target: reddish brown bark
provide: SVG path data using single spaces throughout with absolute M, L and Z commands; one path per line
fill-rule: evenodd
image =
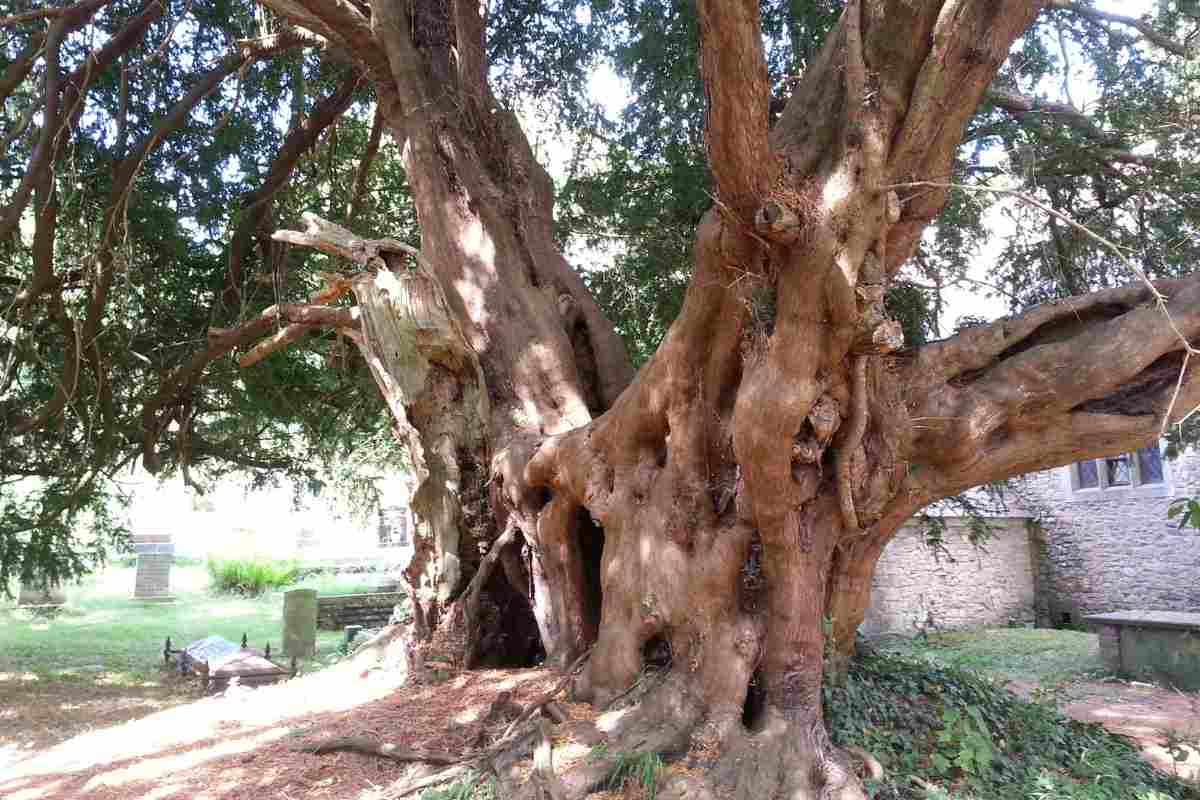
M 846 657 L 866 607 L 874 564 L 897 527 L 924 504 L 989 480 L 1141 445 L 1200 401 L 1200 378 L 1190 369 L 1169 413 L 1185 342 L 1200 335 L 1200 277 L 1163 285 L 1164 308 L 1144 285 L 1041 308 L 915 351 L 903 351 L 881 303 L 886 287 L 944 201 L 946 189 L 910 188 L 946 176 L 966 125 L 1008 49 L 1044 4 L 1012 0 L 852 1 L 772 130 L 766 129 L 767 92 L 757 2 L 700 2 L 702 69 L 709 98 L 708 151 L 718 200 L 696 229 L 692 279 L 682 310 L 655 355 L 634 379 L 615 333 L 553 244 L 550 185 L 515 121 L 490 95 L 476 3 L 372 3 L 371 14 L 333 0 L 268 0 L 280 13 L 356 53 L 375 82 L 384 120 L 402 148 L 423 234 L 415 276 L 406 276 L 403 244 L 358 242 L 354 257 L 377 272 L 354 287 L 364 315 L 359 343 L 418 465 L 417 508 L 425 524 L 410 575 L 426 616 L 439 617 L 480 562 L 480 553 L 510 525 L 523 536 L 530 566 L 504 561 L 509 589 L 529 597 L 548 661 L 562 668 L 593 647 L 575 692 L 602 705 L 623 694 L 640 675 L 647 645 L 670 644 L 668 678 L 611 732 L 618 750 L 685 748 L 691 735 L 714 736 L 721 755 L 708 776 L 665 786 L 669 797 L 862 797 L 862 790 L 821 725 L 820 688 L 826 656 Z M 604 758 L 561 776 L 564 796 L 582 796 L 609 764 Z M 756 673 L 764 690 L 748 726 L 742 724 L 749 686 Z

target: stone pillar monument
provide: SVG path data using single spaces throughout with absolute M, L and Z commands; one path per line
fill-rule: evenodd
M 60 606 L 66 602 L 65 593 L 60 584 L 52 583 L 43 586 L 36 583 L 29 583 L 21 582 L 18 597 L 18 606 Z
M 137 556 L 137 566 L 134 595 L 135 599 L 151 601 L 169 601 L 173 599 L 170 593 L 170 572 L 174 559 L 174 547 L 170 533 L 157 533 L 153 534 L 134 534 L 133 539 L 134 549 Z
M 316 635 L 318 610 L 317 591 L 312 589 L 296 589 L 284 593 L 283 624 L 282 640 L 285 655 L 306 658 L 314 657 L 316 653 Z

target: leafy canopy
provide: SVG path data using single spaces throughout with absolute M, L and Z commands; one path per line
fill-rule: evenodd
M 420 239 L 399 150 L 377 123 L 371 87 L 342 55 L 304 36 L 288 39 L 280 20 L 248 0 L 88 0 L 56 14 L 29 0 L 13 0 L 6 9 L 0 52 L 0 572 L 0 588 L 14 577 L 65 580 L 94 566 L 123 536 L 115 476 L 139 461 L 201 487 L 230 473 L 245 474 L 255 486 L 288 474 L 315 490 L 328 483 L 372 495 L 362 470 L 395 461 L 387 416 L 357 350 L 332 333 L 316 331 L 252 368 L 242 369 L 229 354 L 205 360 L 210 328 L 230 328 L 278 302 L 302 302 L 340 264 L 272 242 L 269 235 L 311 210 L 367 236 Z M 584 277 L 640 362 L 648 358 L 681 307 L 693 228 L 711 201 L 703 138 L 704 93 L 700 82 L 694 8 L 676 0 L 499 0 L 488 17 L 492 79 L 497 95 L 557 144 L 542 154 L 562 159 L 557 224 L 564 248 L 590 255 Z M 1046 12 L 1017 46 L 971 126 L 950 183 L 1020 189 L 1106 235 L 1153 277 L 1177 276 L 1198 262 L 1200 212 L 1195 36 L 1200 21 L 1189 4 L 1145 4 L 1157 40 L 1082 3 Z M 983 193 L 956 193 L 887 300 L 914 345 L 950 332 L 947 290 L 962 286 L 996 295 L 1009 310 L 1131 280 L 1125 265 L 1095 241 L 1025 205 Z M 835 0 L 763 0 L 763 23 L 776 115 L 842 9 Z M 630 100 L 618 109 L 598 101 L 591 76 L 603 67 L 625 83 Z

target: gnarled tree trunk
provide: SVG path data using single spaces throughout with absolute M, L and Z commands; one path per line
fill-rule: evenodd
M 1023 0 L 853 0 L 774 126 L 768 131 L 769 92 L 756 2 L 698 0 L 708 112 L 708 155 L 718 194 L 696 231 L 693 276 L 682 311 L 652 360 L 633 378 L 620 341 L 552 241 L 552 189 L 515 120 L 489 92 L 482 23 L 476 3 L 374 0 L 370 12 L 325 0 L 265 0 L 270 7 L 355 54 L 375 82 L 384 120 L 402 147 L 422 230 L 418 276 L 441 320 L 428 331 L 402 323 L 413 301 L 394 287 L 405 274 L 402 246 L 375 242 L 379 277 L 355 289 L 362 311 L 361 344 L 417 462 L 421 483 L 414 500 L 429 541 L 410 570 L 429 617 L 464 589 L 486 546 L 511 525 L 520 530 L 530 559 L 500 558 L 508 590 L 526 597 L 549 663 L 562 667 L 593 646 L 576 692 L 604 705 L 637 679 L 648 645 L 670 644 L 670 676 L 614 733 L 623 749 L 685 748 L 693 735 L 718 742 L 720 757 L 705 780 L 674 783 L 678 796 L 860 797 L 861 787 L 823 732 L 820 690 L 825 659 L 845 660 L 865 611 L 874 564 L 899 525 L 924 504 L 987 481 L 1142 444 L 1200 399 L 1195 370 L 1182 374 L 1184 341 L 1200 333 L 1200 280 L 1132 287 L 1046 307 L 913 351 L 904 349 L 882 303 L 887 286 L 945 200 L 951 164 L 967 121 L 1014 41 L 1044 5 Z M 567 776 L 566 791 L 583 793 L 588 781 Z

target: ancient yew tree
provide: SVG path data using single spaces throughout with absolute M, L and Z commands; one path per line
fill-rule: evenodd
M 672 796 L 859 797 L 861 788 L 821 724 L 821 676 L 851 654 L 877 559 L 899 525 L 928 504 L 1013 475 L 1144 446 L 1200 404 L 1200 378 L 1191 348 L 1200 334 L 1200 275 L 1191 275 L 1196 238 L 1195 121 L 1187 112 L 1191 19 L 1164 8 L 1153 21 L 1101 12 L 1087 3 L 1005 0 L 870 0 L 777 4 L 738 0 L 575 6 L 442 0 L 263 0 L 263 6 L 87 0 L 72 6 L 19 8 L 9 15 L 1 81 L 9 172 L 3 176 L 0 371 L 0 448 L 9 478 L 42 480 L 38 503 L 6 499 L 4 576 L 46 564 L 64 576 L 80 566 L 63 519 L 103 499 L 102 480 L 137 457 L 153 470 L 302 469 L 293 442 L 359 441 L 379 431 L 358 398 L 383 396 L 394 441 L 415 469 L 418 548 L 408 571 L 419 637 L 458 628 L 466 662 L 568 666 L 587 655 L 574 694 L 603 706 L 631 687 L 649 656 L 669 655 L 668 677 L 608 733 L 623 749 L 684 750 L 695 741 L 713 744 L 710 773 L 671 784 Z M 576 181 L 564 218 L 620 217 L 616 204 L 642 208 L 643 225 L 623 260 L 688 226 L 686 287 L 659 342 L 632 341 L 642 363 L 636 373 L 622 336 L 646 320 L 619 303 L 612 276 L 581 274 L 564 258 L 553 185 L 513 108 L 538 93 L 577 97 L 586 49 L 602 46 L 606 14 L 621 20 L 612 57 L 633 79 L 642 116 L 610 143 L 608 177 Z M 946 277 L 968 257 L 982 223 L 954 186 L 1003 170 L 963 151 L 965 139 L 1007 154 L 1013 186 L 1039 196 L 1002 258 L 1013 316 L 931 342 L 903 299 L 922 287 L 911 275 Z M 1107 87 L 1128 79 L 1142 88 L 1105 95 L 1099 116 L 1038 96 L 1056 62 L 1037 26 L 1057 28 L 1063 62 L 1087 49 Z M 688 169 L 703 207 L 662 223 Z M 683 273 L 681 263 L 651 259 L 637 287 Z M 584 794 L 604 759 L 565 779 L 567 793 Z M 587 114 L 565 102 L 568 129 L 585 130 Z M 320 270 L 301 258 L 310 249 L 333 255 Z

